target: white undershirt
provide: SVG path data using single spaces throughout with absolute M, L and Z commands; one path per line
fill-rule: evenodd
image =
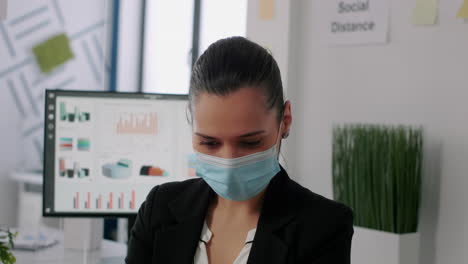
M 209 264 L 207 255 L 206 244 L 211 240 L 212 234 L 207 225 L 205 221 L 204 224 L 197 250 L 195 254 L 194 260 L 194 264 Z M 232 264 L 246 264 L 251 249 L 255 234 L 257 228 L 255 228 L 248 231 L 245 242 L 244 246 L 235 260 Z

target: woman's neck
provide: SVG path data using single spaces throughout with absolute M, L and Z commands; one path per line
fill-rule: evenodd
M 240 201 L 229 200 L 217 195 L 213 203 L 213 210 L 220 212 L 227 217 L 233 217 L 241 215 L 247 216 L 250 215 L 259 215 L 262 207 L 266 189 L 248 200 Z

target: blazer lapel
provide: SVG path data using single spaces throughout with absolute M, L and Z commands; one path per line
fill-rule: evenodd
M 286 263 L 288 250 L 288 245 L 277 235 L 276 231 L 287 225 L 294 218 L 297 213 L 299 205 L 296 200 L 293 193 L 288 191 L 291 181 L 285 170 L 281 168 L 282 169 L 271 181 L 266 190 L 264 201 L 256 232 L 249 257 L 247 262 L 252 264 L 261 263 L 268 263 L 275 264 Z
M 266 263 L 273 264 L 282 264 L 286 263 L 286 259 L 288 250 L 288 246 L 280 239 L 275 235 L 271 233 L 258 230 L 255 235 L 255 236 L 247 263 L 252 264 Z
M 156 231 L 155 252 L 153 262 L 159 264 L 163 263 L 165 264 L 178 263 L 176 264 L 192 263 L 201 233 L 202 228 L 210 199 L 214 198 L 214 193 L 204 181 L 200 179 L 194 185 L 184 191 L 183 195 L 169 203 L 169 207 L 176 220 L 175 224 Z

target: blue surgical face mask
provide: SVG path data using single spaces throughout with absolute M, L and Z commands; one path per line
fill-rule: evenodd
M 267 186 L 270 181 L 280 170 L 278 159 L 278 147 L 276 143 L 271 149 L 241 157 L 229 159 L 217 157 L 196 152 L 193 157 L 195 163 L 196 175 L 202 178 L 217 194 L 226 199 L 240 201 L 246 200 L 258 194 Z

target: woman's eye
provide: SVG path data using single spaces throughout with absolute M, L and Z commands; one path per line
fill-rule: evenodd
M 218 145 L 218 142 L 214 141 L 202 141 L 201 140 L 200 145 L 204 145 L 209 147 L 213 147 Z
M 251 147 L 259 145 L 261 141 L 259 140 L 255 141 L 246 141 L 241 143 L 244 145 L 249 146 Z

